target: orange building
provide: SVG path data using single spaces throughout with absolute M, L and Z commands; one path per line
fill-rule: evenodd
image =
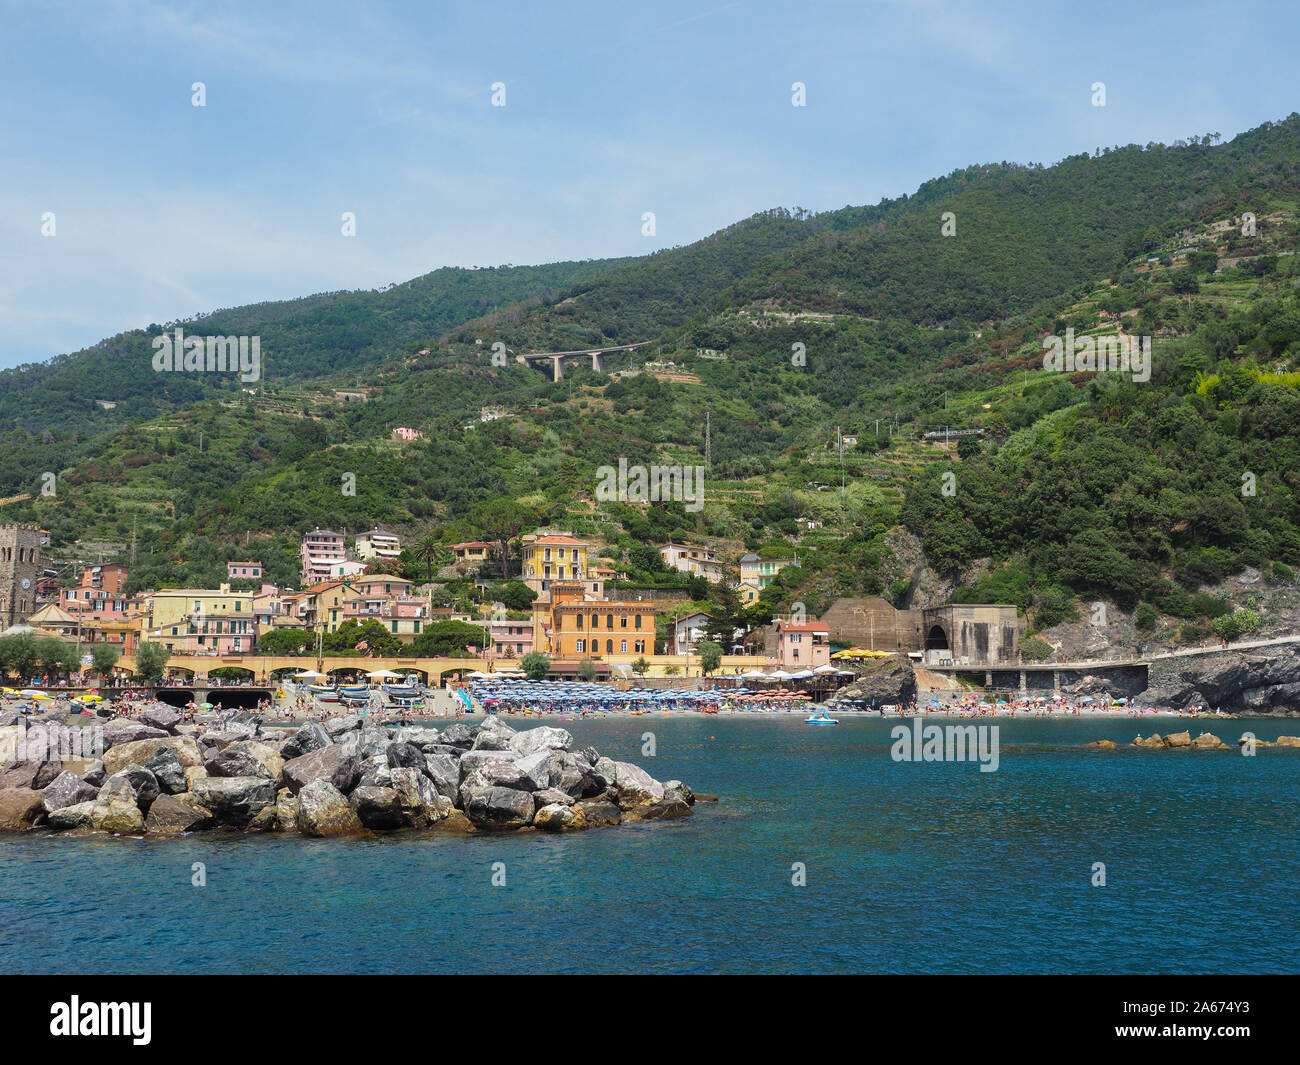
M 650 602 L 597 601 L 585 599 L 582 583 L 557 583 L 550 586 L 549 620 L 543 619 L 542 627 L 552 656 L 558 659 L 600 658 L 615 655 L 652 655 L 655 648 L 655 604 Z

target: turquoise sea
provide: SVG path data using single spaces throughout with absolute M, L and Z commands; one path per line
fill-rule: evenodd
M 1294 972 L 1298 965 L 1296 892 L 1300 885 L 1300 750 L 1261 749 L 1255 758 L 1220 752 L 1097 752 L 1078 745 L 1100 737 L 1126 743 L 1151 720 L 1002 721 L 999 770 L 982 774 L 975 763 L 898 763 L 890 759 L 889 721 L 849 716 L 837 727 L 810 728 L 794 713 L 787 718 L 634 718 L 562 723 L 582 743 L 722 797 L 688 820 L 551 837 L 535 833 L 471 838 L 406 835 L 346 841 L 210 833 L 177 841 L 59 838 L 49 834 L 0 837 L 0 968 L 9 973 L 873 972 L 1000 973 Z M 1247 728 L 1261 739 L 1300 734 L 1300 721 L 1260 720 L 1181 722 L 1232 742 Z M 1105 862 L 1106 886 L 1091 885 L 1096 862 Z M 192 886 L 196 861 L 206 866 L 206 887 Z M 654 733 L 655 757 L 642 755 L 643 733 Z M 806 867 L 806 886 L 793 886 L 795 862 Z

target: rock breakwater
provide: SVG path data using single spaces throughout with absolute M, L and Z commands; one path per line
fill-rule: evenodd
M 518 732 L 494 717 L 479 725 L 458 722 L 442 727 L 383 727 L 358 716 L 305 724 L 293 732 L 267 727 L 253 712 L 238 712 L 190 726 L 170 719 L 112 721 L 102 729 L 103 757 L 86 763 L 11 760 L 0 773 L 0 831 L 48 830 L 136 835 L 175 835 L 219 827 L 254 832 L 296 832 L 316 838 L 410 829 L 468 833 L 526 829 L 553 832 L 691 816 L 696 798 L 681 781 L 659 782 L 635 764 L 610 759 L 591 746 L 576 750 L 567 730 L 544 726 Z

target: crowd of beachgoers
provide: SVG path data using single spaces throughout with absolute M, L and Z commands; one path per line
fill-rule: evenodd
M 435 706 L 435 699 L 407 699 L 393 705 L 382 686 L 373 685 L 368 701 L 360 705 L 320 698 L 321 690 L 285 681 L 253 707 L 238 704 L 224 705 L 220 690 L 211 691 L 208 702 L 179 707 L 188 721 L 198 714 L 252 708 L 262 716 L 290 723 L 328 720 L 354 714 L 404 720 L 460 720 L 475 713 L 580 719 L 628 715 L 805 715 L 813 708 L 853 716 L 909 717 L 918 716 L 1073 718 L 1088 716 L 1126 717 L 1161 716 L 1223 716 L 1219 710 L 1142 706 L 1127 698 L 1053 695 L 994 700 L 979 693 L 950 691 L 923 692 L 906 703 L 878 703 L 860 699 L 815 699 L 811 693 L 784 690 L 767 692 L 745 689 L 621 688 L 589 681 L 516 681 L 472 682 L 465 687 L 468 700 L 454 688 L 455 700 Z M 36 713 L 68 709 L 110 716 L 133 717 L 157 703 L 146 689 L 124 692 L 106 702 L 95 696 L 75 698 L 54 689 L 38 699 L 32 690 L 5 689 L 4 704 Z

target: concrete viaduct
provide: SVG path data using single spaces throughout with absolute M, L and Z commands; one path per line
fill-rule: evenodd
M 602 355 L 612 352 L 634 350 L 649 342 L 638 342 L 631 344 L 591 349 L 579 349 L 561 352 L 520 354 L 515 356 L 517 362 L 527 365 L 529 364 L 540 365 L 546 360 L 550 360 L 554 382 L 563 379 L 562 361 L 567 358 L 590 356 L 593 371 L 603 372 Z

